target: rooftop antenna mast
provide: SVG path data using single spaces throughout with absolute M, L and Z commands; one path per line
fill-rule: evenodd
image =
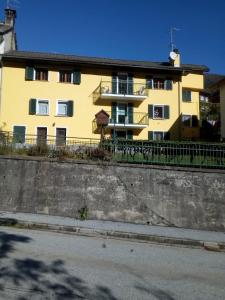
M 171 27 L 170 30 L 170 41 L 171 51 L 173 51 L 175 47 L 174 40 L 174 34 L 173 36 L 174 31 L 179 31 L 180 29 L 175 27 Z
M 15 7 L 13 8 L 15 8 L 19 6 L 20 2 L 19 0 L 7 0 L 6 7 L 8 9 Z

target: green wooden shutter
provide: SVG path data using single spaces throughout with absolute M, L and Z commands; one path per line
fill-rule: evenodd
M 132 140 L 133 138 L 133 131 L 132 130 L 128 130 L 127 133 L 127 139 Z
M 172 80 L 168 79 L 166 81 L 165 79 L 165 84 L 166 90 L 172 90 Z
M 111 108 L 111 121 L 112 123 L 116 123 L 116 114 L 117 104 L 114 102 L 113 101 Z
M 153 105 L 148 105 L 148 116 L 149 118 L 153 118 Z
M 129 73 L 128 76 L 128 95 L 133 95 L 133 74 Z
M 73 102 L 71 99 L 69 102 L 68 100 L 67 109 L 67 116 L 69 117 L 73 117 Z
M 148 140 L 153 140 L 153 131 L 148 131 Z
M 26 130 L 25 126 L 14 126 L 13 129 L 13 141 L 16 143 L 25 143 L 25 130 Z
M 164 140 L 170 140 L 170 132 L 168 131 L 169 132 L 165 132 L 164 136 Z
M 118 74 L 114 73 L 112 75 L 112 94 L 117 94 L 117 75 Z
M 27 66 L 25 72 L 25 80 L 31 80 L 29 81 L 34 80 L 34 68 L 32 67 Z
M 81 74 L 80 70 L 74 70 L 73 73 L 73 84 L 75 84 L 79 85 L 81 82 Z
M 169 119 L 170 118 L 170 114 L 169 107 L 170 106 L 166 105 L 164 107 L 164 117 L 165 119 Z
M 30 99 L 29 104 L 29 114 L 31 115 L 35 115 L 36 113 L 36 99 Z
M 133 124 L 133 103 L 128 103 L 127 111 L 128 117 L 128 122 L 129 124 Z

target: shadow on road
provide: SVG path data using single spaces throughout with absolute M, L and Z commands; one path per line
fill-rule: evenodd
M 2 293 L 6 296 L 7 294 L 14 295 L 13 298 L 6 297 L 9 299 L 25 300 L 36 299 L 54 299 L 58 300 L 67 299 L 88 299 L 111 300 L 117 300 L 109 288 L 100 285 L 93 288 L 89 287 L 87 283 L 84 280 L 69 273 L 63 260 L 55 260 L 49 263 L 44 262 L 40 260 L 29 258 L 21 259 L 17 259 L 9 256 L 16 250 L 16 243 L 29 243 L 33 241 L 30 238 L 22 235 L 10 234 L 0 231 L 0 299 Z

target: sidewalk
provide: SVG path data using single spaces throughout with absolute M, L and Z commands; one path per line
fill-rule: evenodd
M 225 232 L 206 231 L 167 227 L 135 224 L 109 221 L 91 220 L 82 221 L 67 217 L 51 216 L 42 214 L 20 213 L 6 212 L 0 211 L 0 225 L 5 226 L 14 226 L 23 228 L 52 230 L 62 232 L 67 232 L 81 235 L 90 236 L 121 238 L 150 242 L 162 243 L 187 246 L 196 247 L 203 247 L 212 250 L 225 250 Z

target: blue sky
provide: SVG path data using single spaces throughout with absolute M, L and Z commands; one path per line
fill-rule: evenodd
M 19 50 L 27 50 L 93 56 L 141 60 L 160 61 L 166 61 L 170 50 L 170 40 L 169 31 L 171 26 L 182 29 L 175 33 L 175 44 L 180 51 L 183 63 L 203 64 L 207 65 L 212 73 L 225 74 L 225 0 L 163 0 L 159 1 L 147 0 L 16 0 L 20 2 L 17 6 L 17 15 L 16 26 Z M 6 0 L 0 0 L 1 21 L 4 19 L 4 9 L 6 5 Z

